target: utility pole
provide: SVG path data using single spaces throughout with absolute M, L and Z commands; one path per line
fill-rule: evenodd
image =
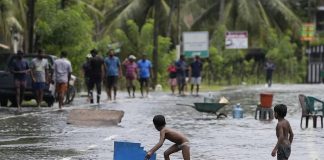
M 158 42 L 159 28 L 159 24 L 160 12 L 159 8 L 160 4 L 160 0 L 154 0 L 154 24 L 153 41 L 153 86 L 154 90 L 157 83 L 158 69 Z
M 181 37 L 180 30 L 180 0 L 177 0 L 176 3 L 177 3 L 176 8 L 177 6 L 177 41 L 180 46 Z
M 33 52 L 34 38 L 34 16 L 35 6 L 36 0 L 28 0 L 28 5 L 27 20 L 27 24 L 28 30 L 27 37 L 25 43 L 26 41 L 26 46 L 24 47 L 28 47 L 27 46 L 29 47 L 25 50 L 29 52 L 27 53 L 31 53 Z
M 182 37 L 181 28 L 180 19 L 181 15 L 180 17 L 181 11 L 180 13 L 181 9 L 180 10 L 181 6 L 181 1 L 179 0 L 177 0 L 177 13 L 178 11 L 177 16 L 177 29 L 178 39 L 177 52 L 178 52 L 180 53 L 176 55 L 179 56 L 179 57 L 176 57 L 177 60 L 179 58 L 182 52 L 182 48 L 181 35 Z
M 220 11 L 219 9 L 220 22 L 223 23 L 224 19 L 224 10 L 225 4 L 225 0 L 221 0 Z
M 311 5 L 311 0 L 308 0 L 308 11 L 307 9 L 308 12 L 307 14 L 310 21 L 311 18 L 311 9 L 310 11 Z
M 168 19 L 168 24 L 167 33 L 167 37 L 170 37 L 171 32 L 172 28 L 172 16 L 175 8 L 175 4 L 174 0 L 170 0 L 171 6 Z

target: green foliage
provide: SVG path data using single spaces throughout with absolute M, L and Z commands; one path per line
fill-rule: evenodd
M 242 82 L 253 83 L 263 83 L 265 78 L 264 69 L 264 61 L 256 61 L 253 59 L 246 59 L 245 56 L 247 54 L 246 50 L 241 50 L 225 49 L 225 32 L 227 31 L 226 26 L 222 25 L 213 33 L 211 41 L 209 63 L 204 65 L 204 77 L 210 84 L 210 81 L 220 84 L 241 84 Z M 288 82 L 295 83 L 303 82 L 306 72 L 306 58 L 301 55 L 302 59 L 297 59 L 298 54 L 297 50 L 299 49 L 296 43 L 290 38 L 292 37 L 290 32 L 283 34 L 279 34 L 273 29 L 268 29 L 265 31 L 268 35 L 263 37 L 259 42 L 253 44 L 258 44 L 257 48 L 263 48 L 266 54 L 266 58 L 272 60 L 276 65 L 276 69 L 274 73 L 274 82 L 284 83 Z
M 127 20 L 127 29 L 124 31 L 120 29 L 116 29 L 113 34 L 114 42 L 118 42 L 122 44 L 121 51 L 119 55 L 122 60 L 127 57 L 131 54 L 137 57 L 141 57 L 142 54 L 146 54 L 149 60 L 152 58 L 153 46 L 153 24 L 154 24 L 153 20 L 149 19 L 140 30 L 137 24 L 132 20 Z M 167 78 L 167 74 L 166 70 L 168 65 L 175 59 L 175 51 L 169 51 L 170 46 L 171 42 L 170 38 L 161 36 L 159 36 L 158 39 L 159 43 L 158 44 L 158 50 L 159 60 L 157 68 L 158 70 L 158 83 L 164 83 Z
M 103 55 L 104 56 L 107 52 L 108 54 L 109 47 L 108 49 L 108 44 L 112 44 L 113 43 L 110 37 L 111 36 L 105 36 L 105 37 L 98 42 L 97 41 L 97 45 L 96 49 L 97 48 L 100 54 L 101 52 Z
M 309 18 L 305 9 L 309 5 L 307 0 L 273 0 L 269 1 L 251 0 L 231 0 L 223 1 L 207 0 L 203 1 L 199 0 L 181 1 L 180 22 L 177 21 L 177 11 L 173 10 L 173 15 L 170 15 L 170 7 L 175 1 L 161 0 L 158 6 L 152 1 L 142 0 L 86 0 L 70 1 L 64 10 L 60 7 L 61 0 L 38 0 L 36 4 L 35 16 L 36 20 L 35 28 L 36 46 L 44 49 L 50 54 L 58 55 L 63 50 L 68 51 L 74 70 L 78 72 L 86 54 L 93 48 L 97 48 L 100 53 L 107 53 L 109 45 L 117 42 L 121 44 L 120 58 L 123 59 L 132 54 L 138 57 L 145 53 L 151 60 L 153 49 L 153 35 L 154 21 L 150 18 L 154 17 L 155 7 L 159 8 L 159 27 L 160 35 L 164 35 L 168 30 L 167 24 L 171 24 L 170 32 L 172 39 L 159 35 L 158 61 L 159 83 L 166 82 L 167 76 L 166 67 L 176 56 L 175 50 L 169 49 L 178 41 L 177 34 L 179 24 L 183 30 L 207 30 L 212 33 L 209 52 L 210 56 L 208 60 L 204 60 L 204 79 L 211 83 L 216 82 L 220 84 L 239 84 L 243 81 L 249 83 L 263 83 L 264 75 L 263 62 L 244 58 L 248 50 L 225 50 L 225 32 L 231 30 L 249 30 L 249 48 L 263 48 L 267 58 L 272 59 L 276 66 L 274 77 L 274 82 L 302 82 L 306 74 L 307 58 L 301 54 L 302 47 L 297 45 L 296 35 L 300 28 L 301 19 L 306 22 Z M 26 28 L 27 1 L 15 0 L 0 0 L 0 39 L 9 44 L 11 43 L 10 27 L 16 27 L 19 31 L 27 33 Z M 321 32 L 312 44 L 321 44 L 323 40 Z M 310 1 L 311 8 L 316 8 L 316 1 Z M 189 21 L 192 17 L 192 25 L 186 25 L 184 21 Z
M 65 50 L 69 53 L 68 57 L 71 61 L 74 68 L 75 74 L 80 75 L 80 66 L 84 61 L 84 57 L 95 44 L 93 43 L 92 38 L 93 25 L 92 21 L 84 11 L 84 6 L 78 4 L 69 6 L 63 10 L 59 8 L 59 0 L 48 0 L 46 1 L 38 1 L 36 7 L 37 15 L 39 15 L 36 24 L 36 35 L 39 37 L 38 44 L 43 48 L 50 54 L 59 55 L 61 51 Z
M 158 38 L 159 42 L 159 46 L 158 51 L 159 56 L 158 67 L 157 66 L 159 76 L 158 79 L 158 83 L 162 83 L 167 82 L 168 76 L 167 69 L 168 65 L 172 63 L 172 61 L 174 61 L 176 57 L 175 50 L 171 52 L 169 52 L 169 47 L 171 44 L 170 38 L 169 37 L 165 37 L 159 36 Z
M 209 61 L 206 62 L 208 63 L 204 63 L 203 70 L 204 71 L 203 78 L 208 80 L 209 84 L 211 80 L 214 81 L 218 81 L 222 78 L 220 73 L 222 72 L 222 65 L 224 61 L 224 58 L 221 56 L 216 47 L 211 47 L 209 48 L 209 52 L 210 58 L 209 56 Z
M 274 73 L 274 77 L 276 81 L 283 82 L 283 80 L 285 80 L 289 82 L 302 82 L 304 75 L 305 77 L 306 65 L 305 61 L 303 58 L 299 63 L 295 54 L 296 53 L 297 45 L 291 41 L 290 35 L 288 34 L 282 35 L 278 35 L 272 30 L 270 30 L 269 35 L 273 35 L 268 39 L 266 49 L 267 50 L 266 57 L 267 59 L 271 59 L 276 65 L 276 69 Z

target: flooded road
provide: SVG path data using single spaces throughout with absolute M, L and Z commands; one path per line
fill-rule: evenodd
M 57 106 L 19 115 L 15 115 L 5 109 L 0 109 L 0 159 L 46 159 L 71 160 L 78 159 L 113 160 L 113 141 L 118 140 L 124 140 L 141 143 L 147 151 L 159 141 L 159 134 L 155 129 L 152 123 L 153 115 L 162 114 L 166 117 L 167 126 L 174 128 L 186 134 L 190 140 L 191 150 L 191 160 L 266 160 L 277 159 L 270 156 L 273 147 L 276 143 L 275 128 L 277 121 L 261 121 L 253 119 L 256 106 L 259 102 L 259 93 L 264 92 L 270 92 L 274 94 L 273 104 L 283 103 L 288 106 L 288 113 L 286 117 L 290 122 L 295 134 L 295 138 L 292 145 L 291 160 L 317 160 L 324 159 L 324 130 L 318 127 L 314 129 L 310 120 L 310 128 L 302 130 L 299 126 L 300 124 L 301 110 L 298 99 L 298 93 L 317 97 L 324 100 L 324 85 L 281 85 L 277 84 L 270 88 L 266 88 L 262 85 L 237 87 L 212 93 L 215 97 L 226 96 L 231 103 L 220 111 L 228 114 L 228 118 L 218 120 L 214 114 L 201 113 L 189 106 L 176 104 L 186 104 L 191 105 L 195 102 L 203 102 L 203 96 L 209 96 L 208 92 L 202 93 L 200 97 L 194 97 L 190 96 L 182 97 L 173 96 L 167 93 L 160 92 L 152 93 L 149 98 L 139 98 L 131 99 L 125 98 L 127 93 L 120 93 L 116 103 L 111 102 L 97 106 L 87 106 L 85 98 L 79 98 L 75 100 L 74 105 L 66 107 L 64 111 L 57 111 Z M 108 127 L 85 127 L 66 124 L 68 112 L 74 108 L 116 109 L 125 111 L 124 117 L 118 126 Z M 233 119 L 231 114 L 233 105 L 240 102 L 244 110 L 244 119 Z M 161 149 L 157 151 L 157 160 L 163 159 L 163 153 L 172 143 L 166 141 Z M 182 159 L 181 153 L 176 153 L 170 158 L 174 160 Z

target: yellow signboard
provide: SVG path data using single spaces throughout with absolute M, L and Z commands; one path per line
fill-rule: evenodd
M 313 41 L 314 39 L 315 34 L 316 30 L 315 25 L 314 23 L 304 23 L 302 27 L 301 36 L 301 40 L 304 41 Z

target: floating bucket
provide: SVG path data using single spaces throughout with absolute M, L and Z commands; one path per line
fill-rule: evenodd
M 271 93 L 261 93 L 260 96 L 261 107 L 266 108 L 271 108 L 272 106 L 273 94 Z

